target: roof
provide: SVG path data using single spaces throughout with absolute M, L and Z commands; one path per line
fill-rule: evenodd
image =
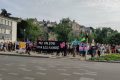
M 12 20 L 18 22 L 19 22 L 23 19 L 16 17 L 5 17 L 1 15 L 0 16 L 0 17 Z

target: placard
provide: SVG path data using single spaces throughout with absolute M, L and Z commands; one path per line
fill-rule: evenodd
M 37 50 L 44 51 L 55 51 L 64 49 L 66 46 L 64 41 L 37 41 Z

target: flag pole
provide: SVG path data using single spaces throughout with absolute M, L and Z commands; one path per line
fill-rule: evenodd
M 87 51 L 88 45 L 88 34 L 87 32 L 86 39 L 87 37 L 86 45 L 86 49 L 85 56 L 85 60 L 87 60 L 87 56 L 88 50 Z

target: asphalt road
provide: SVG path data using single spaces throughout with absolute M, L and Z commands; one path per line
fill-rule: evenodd
M 13 56 L 0 56 L 0 80 L 120 80 L 120 64 L 118 63 L 107 63 L 87 62 L 81 61 L 74 59 L 62 58 L 58 59 L 42 58 L 23 57 Z

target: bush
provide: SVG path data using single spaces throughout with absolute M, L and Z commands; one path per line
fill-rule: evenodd
M 89 60 L 96 61 L 120 61 L 120 54 L 107 54 L 109 55 L 105 55 L 103 56 L 90 58 Z

